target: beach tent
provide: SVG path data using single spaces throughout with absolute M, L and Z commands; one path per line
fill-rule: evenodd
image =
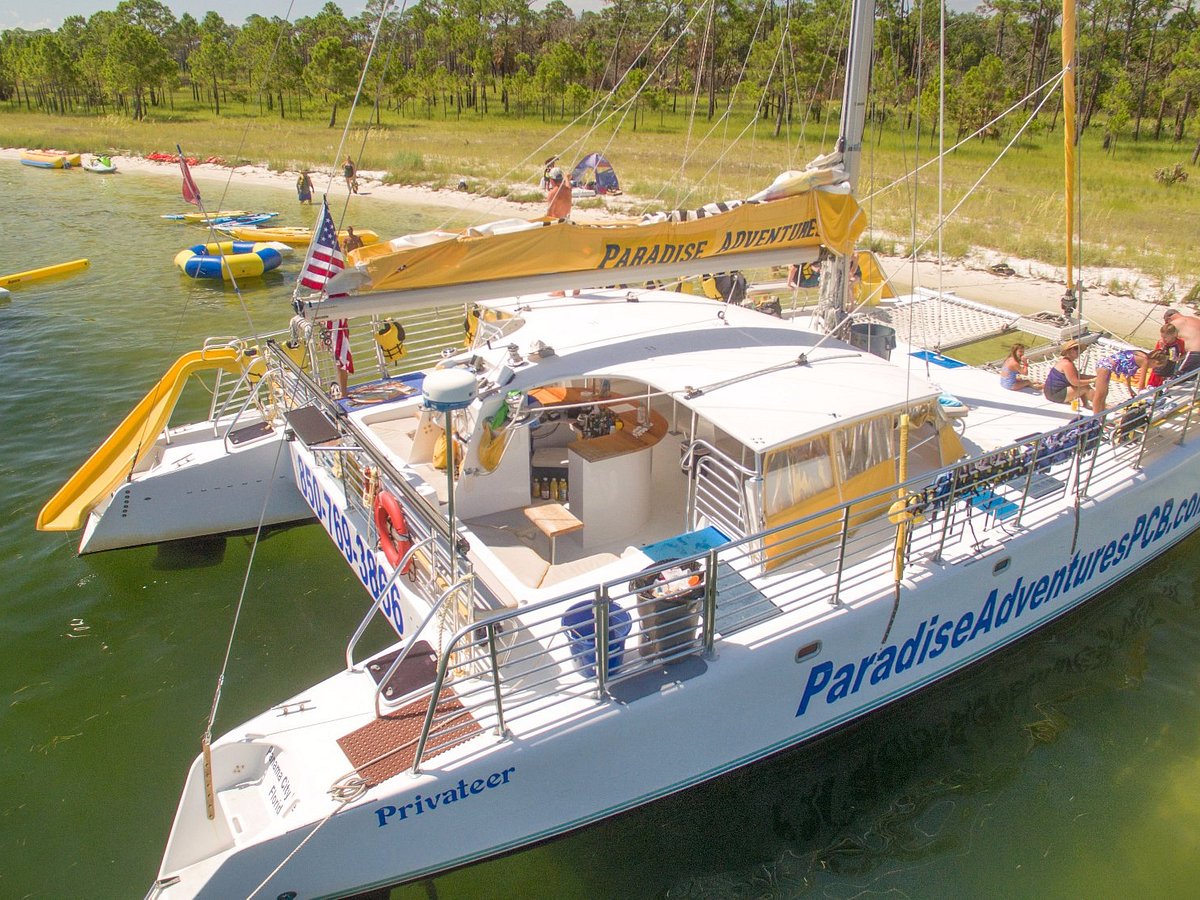
M 571 184 L 575 187 L 594 188 L 597 194 L 613 194 L 621 192 L 619 182 L 611 163 L 601 153 L 591 153 L 576 165 L 571 174 Z

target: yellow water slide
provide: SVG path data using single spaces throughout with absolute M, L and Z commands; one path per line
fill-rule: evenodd
M 200 371 L 217 370 L 240 374 L 243 369 L 243 352 L 236 347 L 194 351 L 181 356 L 108 438 L 48 502 L 39 513 L 36 528 L 45 531 L 68 531 L 82 528 L 91 509 L 121 482 L 153 447 L 161 431 L 166 427 L 189 376 Z

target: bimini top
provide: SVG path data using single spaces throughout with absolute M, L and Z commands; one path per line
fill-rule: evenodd
M 509 389 L 529 390 L 548 384 L 586 377 L 622 377 L 644 382 L 653 390 L 666 393 L 737 440 L 762 453 L 838 424 L 938 398 L 942 390 L 924 378 L 848 345 L 754 311 L 672 292 L 648 291 L 634 295 L 623 292 L 597 292 L 589 296 L 490 303 L 486 306 L 516 316 L 522 323 L 493 344 L 498 348 L 513 342 L 526 355 L 537 340 L 553 348 L 554 355 L 519 369 Z

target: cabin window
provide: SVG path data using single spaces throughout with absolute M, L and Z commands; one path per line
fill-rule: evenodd
M 892 418 L 888 416 L 859 422 L 837 432 L 834 439 L 844 482 L 881 464 L 895 459 L 897 451 L 896 442 L 896 432 L 893 426 Z
M 834 486 L 832 465 L 827 440 L 822 438 L 768 454 L 765 461 L 764 484 L 765 513 L 767 517 L 788 509 Z

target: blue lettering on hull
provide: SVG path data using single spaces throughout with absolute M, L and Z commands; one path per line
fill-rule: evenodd
M 1084 586 L 1098 573 L 1104 573 L 1126 561 L 1137 547 L 1144 550 L 1200 515 L 1200 491 L 1177 501 L 1170 499 L 1141 515 L 1121 537 L 1090 550 L 1076 552 L 1066 564 L 1056 570 L 1033 577 L 1019 576 L 1003 596 L 1000 589 L 993 589 L 978 609 L 964 611 L 958 618 L 942 622 L 937 614 L 919 623 L 915 635 L 840 666 L 829 660 L 811 666 L 795 716 L 799 718 L 823 702 L 829 706 L 857 693 L 864 684 L 877 685 L 938 658 L 949 649 L 957 649 L 1019 620 L 1027 610 L 1034 611 Z
M 303 458 L 296 454 L 295 462 L 299 487 L 302 495 L 355 573 L 374 599 L 379 602 L 391 574 L 380 562 L 374 548 L 369 546 L 340 507 L 325 492 Z M 380 609 L 400 636 L 404 633 L 400 589 L 394 582 L 380 604 Z

